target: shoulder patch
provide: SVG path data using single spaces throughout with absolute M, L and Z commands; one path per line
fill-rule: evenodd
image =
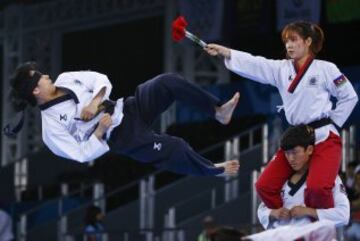
M 338 87 L 339 87 L 348 81 L 348 80 L 345 75 L 342 74 L 342 75 L 337 78 L 333 81 L 337 88 Z

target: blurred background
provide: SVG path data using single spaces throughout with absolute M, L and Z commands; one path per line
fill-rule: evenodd
M 196 240 L 204 228 L 227 224 L 247 234 L 260 230 L 256 217 L 256 209 L 259 201 L 252 187 L 261 169 L 276 151 L 281 134 L 287 125 L 282 113 L 278 113 L 276 106 L 281 105 L 280 97 L 275 88 L 258 84 L 231 73 L 225 69 L 221 59 L 211 58 L 200 48 L 186 39 L 177 44 L 171 40 L 171 22 L 179 15 L 185 16 L 190 25 L 186 28 L 207 42 L 213 42 L 273 59 L 285 58 L 285 51 L 280 36 L 281 28 L 288 23 L 297 20 L 307 20 L 318 24 L 323 28 L 325 35 L 324 47 L 318 57 L 335 63 L 352 83 L 358 94 L 360 89 L 360 1 L 352 0 L 122 0 L 0 0 L 0 65 L 2 93 L 0 114 L 3 127 L 15 114 L 8 100 L 9 76 L 20 63 L 31 60 L 38 62 L 43 73 L 49 73 L 53 80 L 63 71 L 92 70 L 106 74 L 113 83 L 112 99 L 133 95 L 136 86 L 163 72 L 176 72 L 224 100 L 228 99 L 238 90 L 241 94 L 240 102 L 230 125 L 224 127 L 188 106 L 177 103 L 161 116 L 154 126 L 155 130 L 182 137 L 198 151 L 216 163 L 232 157 L 240 157 L 241 169 L 239 175 L 233 178 L 187 177 L 163 171 L 119 155 L 107 154 L 88 164 L 82 164 L 54 156 L 42 143 L 39 111 L 33 108 L 28 111 L 24 129 L 16 139 L 1 137 L 0 196 L 0 208 L 6 212 L 12 221 L 12 231 L 17 240 L 85 240 L 89 217 L 92 213 L 100 226 L 90 240 L 163 240 L 169 241 Z M 360 196 L 359 171 L 359 127 L 360 112 L 357 106 L 341 132 L 343 143 L 342 175 L 353 203 L 354 222 L 356 222 L 357 202 Z M 345 227 L 339 234 L 347 232 Z

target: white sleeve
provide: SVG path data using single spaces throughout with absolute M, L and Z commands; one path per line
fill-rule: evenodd
M 248 53 L 240 51 L 235 50 L 231 50 L 231 58 L 226 60 L 226 57 L 224 61 L 226 67 L 233 72 L 243 77 L 265 84 L 269 84 L 275 86 L 277 86 L 281 65 L 284 64 L 283 60 L 272 60 L 259 56 L 254 56 Z
M 349 223 L 350 215 L 350 204 L 346 194 L 345 188 L 341 181 L 339 177 L 336 178 L 334 189 L 333 187 L 334 204 L 334 208 L 324 209 L 318 209 L 316 210 L 319 220 L 319 221 L 326 220 L 334 222 L 336 226 L 343 226 L 348 224 Z
M 76 79 L 82 82 L 88 89 L 92 91 L 93 95 L 92 93 L 93 98 L 96 96 L 103 87 L 106 87 L 106 91 L 103 100 L 109 99 L 110 94 L 112 89 L 112 85 L 107 76 L 103 74 L 97 72 L 91 71 L 79 71 L 77 72 L 67 72 L 60 74 L 58 78 L 61 82 L 61 80 L 72 79 Z
M 75 139 L 62 124 L 50 119 L 43 118 L 42 122 L 43 128 L 42 127 L 43 137 L 43 141 L 53 153 L 59 156 L 69 159 L 77 161 L 82 163 L 94 160 L 102 155 L 108 151 L 109 151 L 109 145 L 104 141 L 100 141 L 93 133 L 87 141 L 83 141 L 79 142 L 75 140 Z
M 330 62 L 325 70 L 326 72 L 327 87 L 332 96 L 334 96 L 337 100 L 335 109 L 330 112 L 330 118 L 334 121 L 337 126 L 342 127 L 345 122 L 350 115 L 356 104 L 358 100 L 358 97 L 352 85 L 349 80 L 345 77 L 335 65 Z
M 268 229 L 270 225 L 270 215 L 271 209 L 269 209 L 263 202 L 259 205 L 257 213 L 259 221 L 263 227 L 264 229 Z

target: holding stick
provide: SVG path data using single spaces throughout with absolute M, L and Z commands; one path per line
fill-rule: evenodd
M 204 48 L 208 45 L 205 42 L 195 35 L 185 29 L 188 24 L 184 17 L 182 16 L 180 16 L 174 20 L 172 24 L 172 36 L 174 41 L 177 42 L 181 41 L 184 37 L 186 37 L 192 41 L 199 45 L 203 48 Z

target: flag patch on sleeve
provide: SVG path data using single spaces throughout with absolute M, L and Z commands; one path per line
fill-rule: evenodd
M 340 76 L 333 81 L 336 86 L 338 87 L 342 85 L 348 80 L 345 75 L 342 75 Z

